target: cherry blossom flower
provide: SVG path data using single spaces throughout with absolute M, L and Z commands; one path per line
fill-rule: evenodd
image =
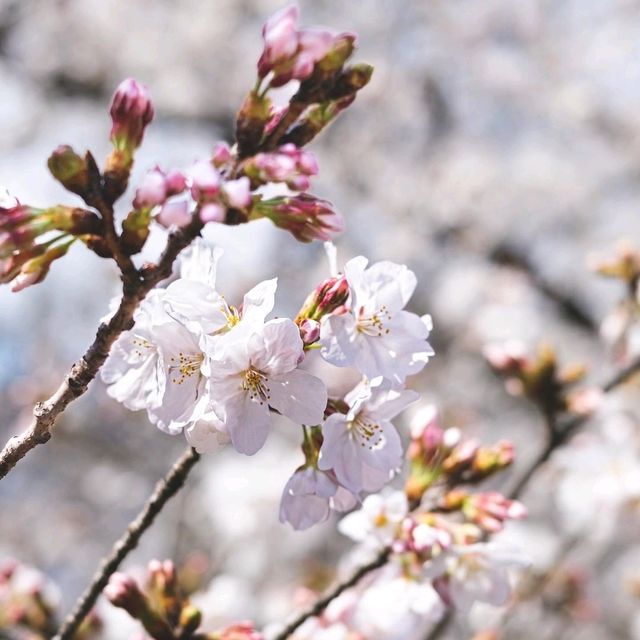
M 283 318 L 269 321 L 262 325 L 256 322 L 246 322 L 242 329 L 238 328 L 216 340 L 207 339 L 205 343 L 208 359 L 208 372 L 211 398 L 214 412 L 224 421 L 236 451 L 250 455 L 256 453 L 263 445 L 267 437 L 271 420 L 269 410 L 274 409 L 298 424 L 315 425 L 321 423 L 326 405 L 327 395 L 325 387 L 321 380 L 303 370 L 297 368 L 304 355 L 303 345 L 298 328 L 291 320 Z
M 373 494 L 366 497 L 362 504 L 362 508 L 347 515 L 340 521 L 338 528 L 340 532 L 358 542 L 367 542 L 372 543 L 376 546 L 384 546 L 390 544 L 397 535 L 399 527 L 408 512 L 408 502 L 405 493 L 398 490 L 384 494 Z
M 350 408 L 347 414 L 335 413 L 328 417 L 322 427 L 323 439 L 318 465 L 321 470 L 333 470 L 340 484 L 353 493 L 363 491 L 377 491 L 387 483 L 394 471 L 401 466 L 403 452 L 400 437 L 390 420 L 419 397 L 417 393 L 408 390 L 400 391 L 374 387 L 368 381 L 360 384 L 344 398 Z
M 496 606 L 501 606 L 506 604 L 511 594 L 510 570 L 526 568 L 529 563 L 520 552 L 492 543 L 476 543 L 474 544 L 453 546 L 424 565 L 424 575 L 428 578 L 444 577 L 446 579 L 439 581 L 439 587 L 444 593 L 446 599 L 463 612 L 468 613 L 475 602 L 482 602 Z
M 347 310 L 343 313 L 336 313 L 323 318 L 321 334 L 322 355 L 330 363 L 340 367 L 354 366 L 368 378 L 380 376 L 397 384 L 403 384 L 407 375 L 418 373 L 434 353 L 427 340 L 432 326 L 430 316 L 420 317 L 404 309 L 416 286 L 416 276 L 406 266 L 387 261 L 379 262 L 367 268 L 367 259 L 361 256 L 349 261 L 345 267 L 345 274 L 351 290 L 351 299 Z

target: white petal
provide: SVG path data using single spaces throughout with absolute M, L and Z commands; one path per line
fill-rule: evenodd
M 182 253 L 181 258 L 181 268 L 180 272 L 181 278 L 202 283 L 214 289 L 215 287 L 217 264 L 223 253 L 222 249 L 218 247 L 212 248 L 205 241 L 200 238 L 196 238 L 189 248 Z
M 262 324 L 268 314 L 272 311 L 275 301 L 275 294 L 277 286 L 277 278 L 264 281 L 258 284 L 245 294 L 243 301 L 242 312 L 242 319 L 251 323 Z
M 305 425 L 317 425 L 322 422 L 327 402 L 327 393 L 324 383 L 318 378 L 299 368 L 281 376 L 269 378 L 270 399 L 269 404 L 275 409 L 294 422 Z

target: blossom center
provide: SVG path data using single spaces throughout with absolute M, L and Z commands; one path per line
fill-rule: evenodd
M 262 372 L 252 367 L 251 367 L 243 373 L 242 387 L 244 391 L 248 392 L 251 400 L 258 401 L 261 405 L 267 403 L 271 399 L 267 376 Z
M 199 374 L 201 365 L 204 359 L 203 353 L 187 354 L 180 352 L 177 357 L 170 357 L 169 372 L 173 374 L 170 381 L 176 384 L 181 385 L 188 379 L 195 374 Z
M 383 442 L 383 438 L 382 429 L 380 425 L 366 416 L 359 413 L 349 425 L 349 429 L 351 433 L 360 444 L 361 447 L 368 447 L 369 451 L 373 449 Z
M 363 306 L 360 308 L 356 327 L 359 332 L 369 336 L 379 337 L 390 333 L 390 329 L 384 325 L 389 322 L 392 318 L 385 304 L 379 310 L 367 316 Z

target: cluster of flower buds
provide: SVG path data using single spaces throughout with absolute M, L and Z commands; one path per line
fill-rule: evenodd
M 547 345 L 542 345 L 534 357 L 528 355 L 525 346 L 518 342 L 509 342 L 502 345 L 488 345 L 484 350 L 485 357 L 495 371 L 506 377 L 506 387 L 510 394 L 524 396 L 535 404 L 545 416 L 554 416 L 561 413 L 573 410 L 571 387 L 582 380 L 587 372 L 583 365 L 572 365 L 563 368 L 559 367 L 555 350 Z
M 11 207 L 0 207 L 0 283 L 12 282 L 12 291 L 18 291 L 28 286 L 42 281 L 46 276 L 53 261 L 65 255 L 76 237 L 88 242 L 102 231 L 100 220 L 94 213 L 80 208 L 57 206 L 46 209 L 39 209 L 14 202 Z
M 37 570 L 10 558 L 0 559 L 0 638 L 23 638 L 31 640 L 42 640 L 53 636 L 57 628 L 57 610 L 59 602 L 59 593 L 56 587 L 52 584 Z M 83 640 L 94 635 L 101 626 L 100 620 L 95 614 L 91 614 L 85 620 L 74 637 Z
M 295 191 L 307 191 L 310 186 L 310 177 L 318 174 L 318 165 L 313 153 L 300 149 L 295 144 L 289 143 L 272 152 L 261 152 L 245 161 L 242 166 L 243 173 L 251 179 L 252 184 L 256 186 L 270 182 L 279 183 L 284 183 L 291 189 Z
M 464 490 L 457 488 L 446 493 L 442 498 L 438 507 L 445 511 L 460 511 L 468 521 L 476 524 L 487 533 L 495 533 L 503 529 L 506 520 L 526 518 L 527 513 L 526 508 L 518 501 L 509 499 L 497 492 L 491 492 L 471 494 Z
M 483 446 L 475 439 L 463 439 L 460 430 L 456 428 L 443 429 L 438 423 L 437 412 L 433 406 L 427 406 L 414 417 L 411 432 L 411 441 L 406 454 L 410 463 L 410 473 L 405 487 L 408 497 L 413 501 L 419 501 L 426 490 L 433 486 L 436 481 L 443 482 L 452 487 L 462 483 L 477 483 L 508 467 L 514 461 L 514 450 L 511 442 L 501 441 L 491 446 Z
M 148 564 L 146 585 L 143 590 L 132 577 L 122 573 L 113 573 L 103 593 L 114 606 L 124 609 L 133 618 L 139 621 L 149 635 L 156 640 L 174 640 L 178 638 L 186 640 L 261 640 L 262 636 L 254 631 L 250 624 L 238 624 L 217 632 L 207 633 L 199 630 L 202 618 L 202 614 L 183 593 L 175 566 L 168 560 L 162 562 L 154 560 Z
M 353 101 L 357 92 L 369 82 L 373 68 L 363 64 L 344 67 L 355 50 L 356 36 L 350 33 L 335 34 L 324 29 L 298 29 L 298 11 L 297 6 L 290 6 L 275 14 L 265 25 L 263 30 L 264 48 L 258 63 L 258 80 L 255 87 L 247 96 L 238 115 L 236 130 L 241 158 L 253 154 L 264 137 L 268 138 L 274 149 L 279 142 L 294 142 L 299 146 L 308 142 L 345 107 Z M 300 87 L 286 109 L 275 109 L 267 95 L 269 88 L 283 86 L 292 80 L 300 81 Z M 288 138 L 297 128 L 302 130 Z
M 320 337 L 320 323 L 323 317 L 339 312 L 346 303 L 349 296 L 349 286 L 345 276 L 337 276 L 325 280 L 318 285 L 314 291 L 309 294 L 295 319 L 296 324 L 300 327 L 301 336 L 306 348 L 316 343 Z

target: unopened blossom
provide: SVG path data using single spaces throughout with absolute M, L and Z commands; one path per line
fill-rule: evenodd
M 226 208 L 218 202 L 209 202 L 211 203 L 206 203 L 200 207 L 200 218 L 203 223 L 215 222 L 220 223 L 224 222 L 226 218 Z
M 134 204 L 135 208 L 150 207 L 162 204 L 166 201 L 167 197 L 166 175 L 157 167 L 146 173 L 137 189 Z
M 189 171 L 189 175 L 191 179 L 191 192 L 194 199 L 199 202 L 206 201 L 216 196 L 220 190 L 221 182 L 221 177 L 214 165 L 208 160 L 200 160 L 193 165 Z
M 306 191 L 310 186 L 310 177 L 318 174 L 318 165 L 314 155 L 310 152 L 299 148 L 289 142 L 273 152 L 260 152 L 245 162 L 243 166 L 244 172 L 255 182 L 266 183 L 271 182 L 284 183 L 290 188 L 297 191 Z
M 234 180 L 228 180 L 223 183 L 222 189 L 226 203 L 231 207 L 241 209 L 246 208 L 251 203 L 250 180 L 245 176 Z
M 325 280 L 318 285 L 314 291 L 310 293 L 296 317 L 296 322 L 300 322 L 305 319 L 311 319 L 315 321 L 319 321 L 325 316 L 334 312 L 339 309 L 347 302 L 349 294 L 349 285 L 344 276 L 337 276 Z
M 112 120 L 111 140 L 117 150 L 131 152 L 141 144 L 146 126 L 152 121 L 154 114 L 152 102 L 145 87 L 132 78 L 128 78 L 118 86 L 113 97 L 110 112 Z
M 323 440 L 318 464 L 320 469 L 333 470 L 340 484 L 353 493 L 378 491 L 387 483 L 391 476 L 401 465 L 403 452 L 400 437 L 391 420 L 417 398 L 417 393 L 408 390 L 400 391 L 374 387 L 367 383 L 361 383 L 344 398 L 350 410 L 345 414 L 337 412 L 328 417 L 322 427 Z
M 230 148 L 229 144 L 223 141 L 215 143 L 213 151 L 212 162 L 216 168 L 220 168 L 224 166 L 229 163 L 232 158 L 231 148 Z
M 299 12 L 297 6 L 291 5 L 275 13 L 265 24 L 263 28 L 264 48 L 263 52 L 258 63 L 258 73 L 261 79 L 271 72 L 270 85 L 274 87 L 281 86 L 292 79 L 303 80 L 309 77 L 313 72 L 315 64 L 327 54 L 335 40 L 332 33 L 325 30 L 315 29 L 299 30 L 297 26 Z
M 110 576 L 109 581 L 103 592 L 106 598 L 115 606 L 124 609 L 134 618 L 138 618 L 146 609 L 145 602 L 145 597 L 140 590 L 135 580 L 126 574 L 119 572 L 115 572 Z
M 443 578 L 438 582 L 441 593 L 457 608 L 467 614 L 475 602 L 482 602 L 496 606 L 501 606 L 507 603 L 512 591 L 510 576 L 510 570 L 525 568 L 529 564 L 522 554 L 516 551 L 501 547 L 493 543 L 480 543 L 453 546 L 424 565 L 424 577 L 429 578 Z
M 164 203 L 155 218 L 159 224 L 166 228 L 170 228 L 174 226 L 181 227 L 188 225 L 192 219 L 190 204 L 187 200 L 174 199 Z
M 527 511 L 523 504 L 518 501 L 508 499 L 498 492 L 489 492 L 485 493 L 473 494 L 464 499 L 462 508 L 463 512 L 468 519 L 474 522 L 486 531 L 493 533 L 501 530 L 504 526 L 505 521 L 512 519 L 521 519 L 526 517 Z
M 420 317 L 403 309 L 416 288 L 416 276 L 406 266 L 387 261 L 375 263 L 367 269 L 367 259 L 361 256 L 349 261 L 345 267 L 345 275 L 350 287 L 351 294 L 348 309 L 325 317 L 322 322 L 322 356 L 330 363 L 340 367 L 354 366 L 364 375 L 372 379 L 380 375 L 395 384 L 402 384 L 407 376 L 420 372 L 434 352 L 427 341 L 431 328 L 431 320 L 429 316 Z
M 327 399 L 326 387 L 318 378 L 298 368 L 299 362 L 303 359 L 304 351 L 298 328 L 291 320 L 283 318 L 269 321 L 264 324 L 247 322 L 247 328 L 230 332 L 216 340 L 207 340 L 206 345 L 209 367 L 208 373 L 213 409 L 224 422 L 237 451 L 250 455 L 256 453 L 263 445 L 267 437 L 271 420 L 270 410 L 274 409 L 294 422 L 303 425 L 318 425 L 322 420 Z
M 212 634 L 212 638 L 216 640 L 264 640 L 264 636 L 260 632 L 256 630 L 251 622 L 244 622 L 231 625 L 219 632 Z
M 373 494 L 366 497 L 360 509 L 349 514 L 342 519 L 338 526 L 339 531 L 354 540 L 360 542 L 369 541 L 382 546 L 389 544 L 395 539 L 399 532 L 399 527 L 408 512 L 408 501 L 403 491 L 394 491 L 386 494 Z
M 268 218 L 277 226 L 292 233 L 297 240 L 304 242 L 310 242 L 314 240 L 330 241 L 344 230 L 344 222 L 341 214 L 328 201 L 322 200 L 310 194 L 304 193 L 293 196 L 283 196 L 261 201 L 255 203 L 250 214 L 250 219 Z
M 304 530 L 318 523 L 324 522 L 328 518 L 330 511 L 330 500 L 336 493 L 338 486 L 334 479 L 326 472 L 308 466 L 297 470 L 286 483 L 281 499 L 279 517 L 280 521 L 290 523 L 295 530 Z

